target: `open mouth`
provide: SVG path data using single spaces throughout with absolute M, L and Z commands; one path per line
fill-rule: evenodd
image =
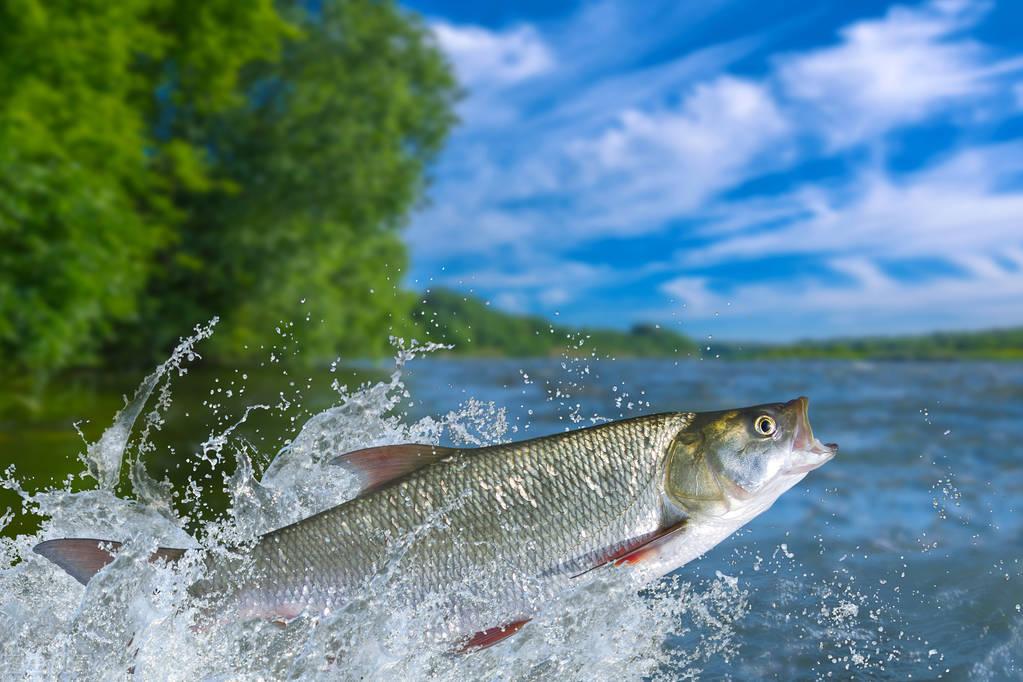
M 834 443 L 825 443 L 815 440 L 812 445 L 811 448 L 799 451 L 799 456 L 807 458 L 806 460 L 784 470 L 783 473 L 788 475 L 806 473 L 818 468 L 834 458 L 838 450 L 838 445 Z
M 793 450 L 798 461 L 782 473 L 789 474 L 799 474 L 808 472 L 818 468 L 833 458 L 837 454 L 838 445 L 834 443 L 823 443 L 814 436 L 808 417 L 808 398 L 801 397 L 788 403 L 787 407 L 791 407 L 799 410 L 796 422 L 795 435 L 793 441 Z

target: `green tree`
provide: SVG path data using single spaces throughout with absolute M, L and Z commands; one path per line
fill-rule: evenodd
M 235 84 L 242 66 L 256 59 L 272 58 L 288 28 L 269 0 L 236 3 L 232 0 L 173 1 L 169 0 L 8 0 L 0 5 L 0 357 L 5 371 L 38 373 L 88 361 L 113 329 L 113 323 L 136 315 L 139 294 L 149 277 L 153 254 L 171 239 L 180 216 L 174 200 L 178 192 L 210 186 L 204 149 L 176 134 L 155 135 L 167 110 L 186 105 L 211 115 L 238 105 Z
M 253 64 L 245 69 L 242 81 L 247 103 L 208 120 L 179 116 L 173 125 L 188 135 L 192 146 L 209 149 L 221 190 L 190 194 L 183 203 L 189 214 L 174 245 L 161 255 L 169 267 L 152 282 L 141 329 L 148 332 L 147 347 L 161 348 L 194 323 L 219 313 L 224 319 L 211 343 L 216 355 L 235 359 L 266 355 L 258 347 L 280 321 L 309 316 L 313 323 L 301 340 L 306 353 L 316 358 L 341 353 L 369 353 L 386 347 L 388 331 L 407 326 L 409 297 L 398 288 L 406 252 L 398 234 L 409 212 L 422 197 L 428 164 L 436 156 L 454 120 L 452 109 L 458 91 L 450 69 L 425 26 L 389 2 L 328 0 L 314 13 L 295 7 L 287 16 L 302 34 L 287 43 L 278 61 Z

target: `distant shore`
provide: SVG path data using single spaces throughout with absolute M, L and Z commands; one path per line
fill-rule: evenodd
M 540 316 L 518 315 L 494 309 L 478 298 L 446 289 L 437 289 L 424 294 L 412 318 L 428 339 L 453 344 L 452 354 L 476 356 L 517 357 L 597 354 L 601 357 L 710 357 L 724 359 L 832 359 L 855 360 L 1023 360 L 1023 327 L 970 331 L 945 331 L 918 335 L 853 337 L 774 344 L 759 342 L 725 342 L 701 343 L 679 332 L 653 324 L 638 324 L 626 331 L 560 325 Z

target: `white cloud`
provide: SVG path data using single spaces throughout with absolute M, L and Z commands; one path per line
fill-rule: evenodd
M 728 311 L 729 316 L 745 319 L 760 338 L 786 339 L 837 334 L 860 335 L 867 333 L 906 333 L 937 328 L 971 328 L 1018 324 L 1023 316 L 1023 273 L 990 260 L 978 261 L 970 276 L 945 278 L 923 282 L 907 282 L 891 277 L 868 259 L 842 258 L 822 262 L 822 275 L 825 268 L 844 276 L 845 282 L 830 282 L 825 278 L 740 285 L 723 294 L 709 289 L 706 282 L 689 277 L 681 277 L 663 284 L 663 292 L 686 302 L 683 321 L 713 321 L 717 313 Z
M 547 308 L 555 307 L 570 302 L 574 297 L 574 292 L 567 287 L 552 287 L 539 292 L 538 297 L 541 304 Z
M 1019 248 L 1011 246 L 1008 246 L 998 254 L 1008 262 L 1019 272 L 1023 272 L 1023 248 Z
M 964 3 L 938 0 L 847 25 L 832 44 L 766 60 L 765 72 L 756 77 L 727 75 L 731 64 L 770 41 L 769 31 L 710 46 L 690 39 L 688 52 L 678 55 L 679 26 L 700 30 L 684 13 L 670 26 L 657 23 L 666 6 L 599 3 L 560 23 L 500 30 L 436 23 L 434 29 L 471 93 L 461 112 L 465 122 L 440 167 L 432 207 L 416 218 L 408 234 L 417 273 L 448 265 L 444 283 L 479 288 L 499 303 L 530 311 L 567 306 L 611 285 L 670 271 L 678 276 L 659 290 L 687 303 L 688 316 L 729 302 L 716 292 L 757 273 L 722 274 L 721 265 L 769 257 L 819 258 L 823 269 L 856 285 L 839 286 L 808 278 L 796 286 L 743 284 L 729 292 L 759 297 L 798 293 L 795 308 L 831 314 L 834 329 L 845 323 L 841 309 L 865 315 L 871 296 L 886 296 L 879 310 L 911 309 L 911 301 L 979 301 L 968 314 L 996 316 L 995 299 L 1009 309 L 1006 297 L 983 289 L 994 284 L 1015 292 L 1012 266 L 1023 242 L 1023 143 L 975 148 L 954 145 L 980 139 L 1023 98 L 1017 75 L 1023 62 L 967 35 L 984 13 Z M 946 157 L 912 173 L 893 170 L 885 154 L 896 130 L 938 121 L 964 133 L 945 143 Z M 601 240 L 634 240 L 673 229 L 705 245 L 676 256 L 667 251 L 649 253 L 632 241 L 628 257 L 610 253 L 615 247 L 595 246 L 609 265 L 586 264 L 586 247 Z M 930 280 L 926 289 L 891 278 L 877 264 L 890 260 L 939 259 L 959 269 L 961 276 Z M 827 159 L 829 178 L 795 181 L 784 172 Z M 736 199 L 727 192 L 774 173 L 757 195 Z M 870 161 L 854 146 L 869 144 Z
M 786 94 L 814 118 L 831 145 L 839 147 L 867 140 L 894 127 L 919 121 L 941 108 L 957 102 L 967 102 L 991 86 L 984 73 L 985 52 L 978 43 L 956 35 L 974 20 L 958 4 L 936 3 L 918 8 L 894 7 L 881 19 L 854 23 L 841 31 L 842 41 L 837 45 L 784 58 L 780 62 L 778 75 Z
M 717 196 L 751 178 L 785 168 L 806 155 L 795 141 L 813 131 L 843 145 L 933 113 L 936 107 L 983 92 L 999 68 L 978 45 L 955 34 L 973 19 L 951 2 L 912 9 L 896 8 L 880 19 L 855 23 L 843 30 L 837 45 L 781 58 L 776 71 L 759 80 L 711 74 L 744 53 L 755 40 L 710 47 L 662 64 L 581 82 L 571 80 L 587 67 L 586 58 L 555 65 L 546 44 L 570 39 L 572 23 L 547 41 L 535 27 L 525 25 L 499 32 L 477 27 L 435 23 L 437 34 L 471 88 L 477 83 L 485 92 L 471 96 L 463 109 L 468 139 L 443 170 L 434 207 L 414 224 L 410 241 L 424 256 L 437 257 L 444 253 L 496 254 L 499 249 L 555 248 L 606 237 L 632 237 L 663 229 L 666 223 L 732 209 L 713 205 Z M 629 22 L 619 9 L 583 14 L 589 42 L 609 42 L 615 23 Z M 538 116 L 522 110 L 540 97 L 555 102 L 554 108 Z M 550 77 L 519 85 L 513 94 L 499 88 L 540 73 Z
M 591 138 L 581 137 L 560 146 L 563 156 L 556 160 L 545 160 L 546 169 L 558 168 L 556 194 L 575 198 L 571 221 L 556 221 L 558 235 L 587 240 L 602 236 L 634 236 L 663 228 L 664 220 L 691 212 L 722 190 L 728 189 L 748 177 L 757 160 L 771 152 L 773 160 L 785 158 L 784 146 L 789 136 L 789 126 L 766 88 L 755 82 L 726 76 L 700 83 L 685 90 L 678 106 L 646 111 L 634 108 L 622 112 L 615 123 Z
M 901 180 L 874 170 L 848 183 L 856 190 L 848 197 L 849 189 L 833 197 L 820 190 L 806 189 L 777 199 L 783 205 L 801 204 L 803 218 L 792 220 L 773 230 L 758 229 L 755 215 L 749 222 L 751 230 L 737 231 L 729 224 L 727 234 L 705 248 L 690 250 L 681 257 L 684 264 L 701 266 L 738 259 L 752 259 L 788 254 L 845 254 L 876 257 L 961 257 L 967 254 L 989 254 L 1023 241 L 1023 189 L 1004 189 L 1023 169 L 1023 144 L 1010 144 L 962 151 L 936 166 Z
M 477 26 L 459 26 L 440 21 L 430 24 L 444 52 L 452 61 L 461 83 L 470 88 L 495 84 L 504 85 L 521 81 L 545 73 L 553 67 L 554 59 L 547 45 L 533 27 L 524 25 L 502 31 L 493 31 Z
M 666 262 L 650 262 L 635 267 L 621 268 L 603 264 L 593 264 L 554 255 L 539 255 L 534 252 L 527 252 L 528 263 L 512 252 L 508 252 L 505 258 L 478 265 L 469 272 L 430 279 L 430 284 L 471 291 L 487 297 L 500 307 L 518 312 L 529 311 L 551 314 L 561 311 L 570 304 L 608 299 L 608 293 L 666 271 L 671 265 Z M 613 324 L 613 320 L 605 319 L 602 324 Z
M 787 135 L 788 126 L 768 91 L 756 82 L 729 77 L 723 77 L 699 84 L 687 95 L 677 110 L 668 109 L 649 113 L 632 109 L 623 113 L 617 126 L 605 132 L 595 140 L 577 143 L 581 163 L 599 177 L 609 173 L 615 175 L 615 184 L 627 194 L 643 194 L 652 189 L 669 192 L 678 200 L 676 211 L 695 206 L 715 191 L 733 184 L 755 157 Z M 618 184 L 621 173 L 627 174 L 633 186 Z
M 720 297 L 709 290 L 709 278 L 703 277 L 684 276 L 671 279 L 661 285 L 661 290 L 673 298 L 678 303 L 688 309 L 694 310 L 698 316 L 704 316 L 706 311 L 712 309 L 718 304 Z
M 593 290 L 609 284 L 623 281 L 622 274 L 606 267 L 568 260 L 544 259 L 534 267 L 516 267 L 509 270 L 507 261 L 492 268 L 479 269 L 465 276 L 454 276 L 442 279 L 441 283 L 449 286 L 468 287 L 495 292 L 494 301 L 501 307 L 509 310 L 520 311 L 539 308 L 551 310 L 588 294 Z
M 524 313 L 528 312 L 528 302 L 525 296 L 519 293 L 509 292 L 501 292 L 494 296 L 493 301 L 496 307 L 504 311 L 515 313 Z
M 541 140 L 513 150 L 514 160 L 508 165 L 496 157 L 501 145 L 463 147 L 460 157 L 449 160 L 438 194 L 442 197 L 417 221 L 408 235 L 415 251 L 425 256 L 460 253 L 483 254 L 553 247 L 557 249 L 603 236 L 634 235 L 660 228 L 665 217 L 691 210 L 714 193 L 733 184 L 743 176 L 751 159 L 784 142 L 787 126 L 766 89 L 750 81 L 724 77 L 692 87 L 679 106 L 647 113 L 635 108 L 619 114 L 617 122 L 591 138 Z
M 464 282 L 477 286 L 495 289 L 504 288 L 542 290 L 555 286 L 560 287 L 570 284 L 580 287 L 589 287 L 608 280 L 614 273 L 607 268 L 574 261 L 556 261 L 544 260 L 539 263 L 544 267 L 528 270 L 517 269 L 512 270 L 502 269 L 479 269 L 466 278 Z

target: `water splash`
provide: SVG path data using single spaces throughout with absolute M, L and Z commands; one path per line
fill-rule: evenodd
M 213 332 L 213 323 L 200 328 L 142 383 L 97 442 L 85 448 L 83 473 L 96 481 L 93 490 L 72 491 L 71 483 L 53 490 L 28 492 L 9 471 L 0 483 L 20 494 L 27 509 L 47 519 L 38 533 L 0 541 L 0 651 L 7 675 L 25 678 L 117 679 L 135 675 L 145 679 L 390 679 L 693 679 L 735 667 L 743 653 L 743 627 L 755 603 L 745 579 L 722 573 L 686 581 L 677 575 L 647 587 L 636 583 L 628 572 L 596 573 L 550 603 L 518 635 L 499 646 L 470 655 L 453 656 L 447 643 L 423 636 L 436 630 L 444 608 L 440 597 L 409 605 L 400 599 L 401 577 L 384 573 L 364 595 L 325 617 L 299 620 L 283 630 L 264 622 L 202 624 L 208 604 L 188 594 L 188 587 L 206 576 L 194 553 L 174 567 L 147 561 L 157 546 L 200 547 L 212 553 L 230 553 L 269 530 L 306 517 L 352 497 L 358 488 L 351 474 L 326 463 L 336 453 L 387 443 L 448 441 L 475 446 L 502 442 L 511 430 L 503 407 L 471 398 L 447 414 L 410 420 L 399 409 L 412 398 L 403 378 L 406 364 L 440 346 L 396 341 L 395 367 L 387 379 L 351 388 L 334 380 L 335 404 L 311 416 L 259 473 L 256 448 L 240 435 L 240 429 L 256 411 L 280 409 L 280 405 L 252 404 L 235 420 L 221 423 L 183 464 L 195 471 L 182 490 L 148 476 L 144 463 L 156 449 L 153 439 L 172 403 L 171 378 L 186 373 L 197 344 Z M 862 655 L 869 597 L 818 584 L 793 588 L 809 593 L 817 604 L 804 631 L 820 642 L 817 669 L 866 670 L 873 661 Z M 30 550 L 39 541 L 61 537 L 101 537 L 125 542 L 115 561 L 85 588 Z M 604 420 L 597 413 L 584 419 L 570 394 L 584 390 L 589 364 L 558 383 L 546 382 L 549 399 L 558 403 L 572 423 Z M 215 487 L 228 494 L 227 513 L 211 517 L 196 512 Z M 226 470 L 219 480 L 200 472 Z M 786 547 L 777 561 L 793 558 Z M 13 515 L 0 516 L 1 528 Z

